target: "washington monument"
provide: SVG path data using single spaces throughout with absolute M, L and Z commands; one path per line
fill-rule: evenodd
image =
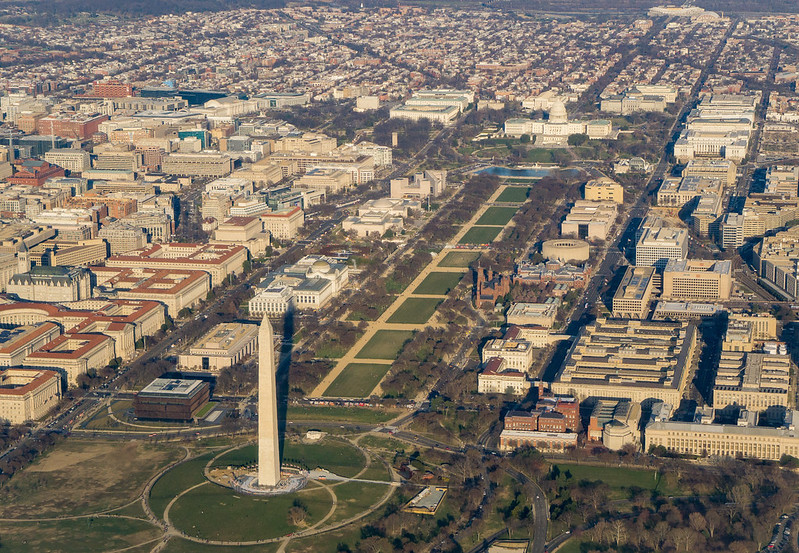
M 257 477 L 258 485 L 263 487 L 277 485 L 281 478 L 277 410 L 276 368 L 273 345 L 273 329 L 268 319 L 265 315 L 260 324 L 258 340 L 259 344 L 258 417 L 258 473 Z

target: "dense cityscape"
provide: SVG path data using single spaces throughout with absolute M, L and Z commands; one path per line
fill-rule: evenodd
M 254 552 L 623 553 L 799 551 L 793 525 L 799 516 L 799 372 L 799 14 L 717 12 L 690 3 L 592 13 L 535 11 L 494 3 L 368 7 L 327 3 L 144 14 L 78 11 L 50 19 L 26 4 L 0 6 L 0 493 L 0 548 L 12 551 Z

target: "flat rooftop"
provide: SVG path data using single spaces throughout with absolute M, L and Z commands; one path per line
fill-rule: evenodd
M 139 394 L 151 397 L 169 397 L 173 398 L 190 397 L 197 393 L 205 383 L 204 381 L 192 379 L 179 379 L 157 378 L 140 391 Z

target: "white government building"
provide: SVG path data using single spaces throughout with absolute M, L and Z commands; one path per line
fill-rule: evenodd
M 577 134 L 584 134 L 593 139 L 604 139 L 612 137 L 613 131 L 611 122 L 607 120 L 584 121 L 580 120 L 569 120 L 565 105 L 560 100 L 553 102 L 549 115 L 549 120 L 538 120 L 522 118 L 516 118 L 507 120 L 504 125 L 505 134 L 509 136 L 520 137 L 525 134 L 536 137 L 536 144 L 564 144 L 570 135 Z
M 258 285 L 256 294 L 249 302 L 249 313 L 253 316 L 279 316 L 296 309 L 319 309 L 325 305 L 342 290 L 348 281 L 349 271 L 347 266 L 327 257 L 319 255 L 308 255 L 292 265 L 286 265 L 271 273 Z

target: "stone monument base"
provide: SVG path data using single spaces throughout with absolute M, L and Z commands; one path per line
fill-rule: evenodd
M 232 483 L 233 490 L 250 495 L 270 496 L 287 494 L 295 492 L 305 487 L 308 481 L 307 475 L 303 472 L 299 473 L 281 473 L 281 480 L 274 486 L 259 486 L 257 479 L 257 470 L 253 472 L 241 475 L 234 479 Z

